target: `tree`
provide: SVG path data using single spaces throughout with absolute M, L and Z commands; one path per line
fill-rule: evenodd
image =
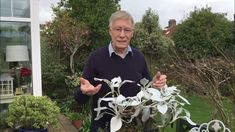
M 103 45 L 105 45 L 110 42 L 108 31 L 108 27 L 109 21 L 108 23 L 109 18 L 113 12 L 120 9 L 120 5 L 118 4 L 120 0 L 71 0 L 61 0 L 64 1 L 63 7 L 64 5 L 65 9 L 70 10 L 73 17 L 74 18 L 83 23 L 88 27 L 89 27 L 90 31 L 89 40 L 91 41 L 92 47 L 90 48 L 94 49 Z
M 193 59 L 205 57 L 210 56 L 216 56 L 220 54 L 220 50 L 230 49 L 235 46 L 231 43 L 233 36 L 231 32 L 233 28 L 232 27 L 231 23 L 227 20 L 223 14 L 215 13 L 211 13 L 211 8 L 207 7 L 206 8 L 196 9 L 194 10 L 196 11 L 191 12 L 189 17 L 181 23 L 182 24 L 177 25 L 175 33 L 173 35 L 173 39 L 175 43 L 175 45 L 178 51 L 182 53 L 187 53 L 189 58 Z
M 234 81 L 235 77 L 234 69 L 235 71 L 234 56 L 231 54 L 234 54 L 234 43 L 232 42 L 233 36 L 232 32 L 233 28 L 230 22 L 221 14 L 211 12 L 211 8 L 206 7 L 198 10 L 193 11 L 188 18 L 176 27 L 176 31 L 173 35 L 173 39 L 175 43 L 175 47 L 172 51 L 170 68 L 168 69 L 172 69 L 173 76 L 179 80 L 182 81 L 184 86 L 189 87 L 186 91 L 191 92 L 196 91 L 208 95 L 211 99 L 215 108 L 215 111 L 212 118 L 218 118 L 218 115 L 226 124 L 230 124 L 230 119 L 225 113 L 223 105 L 223 95 L 230 94 L 234 99 L 235 95 L 235 85 Z
M 135 28 L 135 32 L 133 40 L 133 44 L 140 49 L 145 53 L 148 53 L 161 56 L 165 51 L 170 44 L 171 44 L 170 40 L 162 35 L 162 30 L 159 25 L 159 18 L 157 14 L 153 11 L 150 9 L 148 9 L 144 15 L 141 22 L 136 24 Z
M 110 39 L 108 33 L 108 20 L 111 14 L 117 10 L 120 9 L 118 4 L 119 0 L 112 0 L 114 1 L 106 0 L 61 0 L 58 2 L 58 6 L 52 8 L 55 16 L 53 20 L 47 24 L 42 34 L 42 40 L 44 40 L 42 46 L 42 57 L 43 55 L 42 64 L 43 72 L 42 74 L 44 79 L 43 81 L 44 89 L 50 86 L 48 94 L 54 93 L 58 91 L 50 92 L 53 87 L 60 90 L 66 87 L 64 81 L 65 81 L 67 86 L 70 87 L 67 82 L 74 84 L 77 84 L 77 79 L 80 75 L 86 59 L 90 52 L 97 47 L 109 43 Z M 47 45 L 49 45 L 49 49 Z
M 48 44 L 52 47 L 56 47 L 56 46 L 60 45 L 63 47 L 63 51 L 62 52 L 69 56 L 70 60 L 70 70 L 72 74 L 75 74 L 74 65 L 74 56 L 81 47 L 85 45 L 87 45 L 91 42 L 88 40 L 89 32 L 90 32 L 88 27 L 86 27 L 84 23 L 80 22 L 75 19 L 71 17 L 70 12 L 67 12 L 58 8 L 54 8 L 55 13 L 56 11 L 56 16 L 54 20 L 50 23 L 49 22 L 45 31 L 44 31 L 46 35 L 45 35 L 47 39 Z
M 172 45 L 174 43 L 169 39 L 162 35 L 162 30 L 159 25 L 159 18 L 157 14 L 153 11 L 150 9 L 148 9 L 144 15 L 141 22 L 135 24 L 135 30 L 134 35 L 132 40 L 132 44 L 138 48 L 144 53 L 148 63 L 149 69 L 151 73 L 155 74 L 156 70 L 156 68 L 155 68 L 157 64 L 161 65 L 160 59 L 164 60 L 162 59 L 167 56 L 165 55 L 168 48 L 168 47 Z

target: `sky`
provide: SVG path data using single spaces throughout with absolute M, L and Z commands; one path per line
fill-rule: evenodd
M 199 8 L 208 6 L 212 8 L 212 12 L 217 13 L 224 13 L 228 14 L 226 16 L 229 20 L 233 20 L 233 15 L 235 11 L 235 0 L 122 0 L 120 1 L 121 9 L 129 12 L 133 17 L 135 21 L 136 22 L 137 22 L 141 21 L 142 17 L 149 8 L 151 8 L 159 17 L 159 23 L 162 28 L 163 28 L 169 25 L 168 24 L 169 19 L 174 19 L 179 23 L 185 19 L 189 16 L 189 13 L 193 11 L 195 7 Z M 40 0 L 40 5 L 39 9 L 40 15 L 40 23 L 44 23 L 53 19 L 53 13 L 51 9 L 52 5 L 57 5 L 55 4 L 61 0 Z

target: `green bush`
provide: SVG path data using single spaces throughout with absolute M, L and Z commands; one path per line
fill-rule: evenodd
M 1 131 L 6 128 L 8 127 L 6 120 L 7 116 L 7 113 L 3 112 L 1 113 L 0 114 L 0 118 L 1 116 L 0 121 L 0 131 Z
M 181 23 L 177 25 L 176 30 L 173 35 L 173 39 L 175 43 L 175 47 L 179 52 L 182 57 L 192 59 L 198 59 L 206 57 L 215 56 L 221 55 L 221 51 L 225 50 L 229 51 L 229 50 L 233 52 L 234 48 L 234 44 L 235 43 L 231 42 L 233 38 L 233 26 L 231 22 L 222 14 L 216 13 L 211 12 L 211 8 L 207 7 L 206 8 L 196 9 L 192 12 L 191 12 L 189 17 L 187 18 Z
M 78 106 L 75 100 L 73 95 L 70 95 L 65 98 L 61 99 L 55 99 L 55 100 L 58 104 L 61 110 L 61 112 L 66 112 L 64 113 L 76 111 L 78 108 Z
M 49 124 L 51 126 L 56 126 L 58 122 L 58 119 L 60 111 L 59 107 L 52 101 L 48 97 L 44 96 L 40 96 L 36 97 L 31 95 L 25 95 L 21 96 L 15 97 L 14 102 L 9 105 L 8 110 L 8 116 L 6 120 L 9 126 L 14 128 L 17 127 L 31 129 L 48 128 Z
M 70 76 L 66 76 L 65 82 L 69 89 L 70 93 L 73 93 L 76 87 L 80 85 L 80 78 L 82 75 L 82 73 L 80 72 L 78 73 L 74 73 L 74 74 Z
M 77 120 L 81 120 L 82 118 L 82 114 L 84 113 L 72 112 L 67 112 L 69 113 L 65 113 L 65 116 L 69 118 L 69 120 L 73 121 Z
M 86 132 L 90 131 L 91 121 L 91 116 L 92 115 L 89 114 L 85 115 L 82 121 L 83 121 L 82 124 L 82 128 L 81 126 L 80 131 L 85 132 Z

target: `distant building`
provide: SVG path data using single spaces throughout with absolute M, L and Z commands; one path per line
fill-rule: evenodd
M 174 19 L 170 19 L 168 22 L 168 27 L 165 27 L 163 30 L 163 35 L 167 37 L 172 37 L 173 32 L 174 33 L 176 26 L 176 20 Z

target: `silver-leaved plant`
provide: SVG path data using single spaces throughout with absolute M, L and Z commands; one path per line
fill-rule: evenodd
M 134 83 L 130 80 L 126 80 L 122 81 L 120 77 L 115 77 L 111 81 L 104 79 L 94 78 L 95 81 L 101 81 L 105 82 L 109 86 L 111 91 L 104 96 L 103 98 L 99 98 L 98 103 L 98 107 L 94 109 L 97 113 L 95 120 L 98 120 L 103 117 L 104 114 L 108 114 L 113 116 L 110 122 L 110 131 L 113 132 L 118 131 L 122 126 L 123 122 L 127 123 L 131 123 L 133 119 L 137 117 L 137 116 L 141 116 L 142 122 L 146 122 L 149 118 L 153 118 L 157 113 L 161 114 L 163 124 L 171 123 L 180 118 L 187 120 L 191 125 L 196 125 L 190 118 L 190 114 L 187 110 L 182 107 L 186 104 L 191 104 L 185 98 L 180 95 L 180 91 L 174 86 L 169 87 L 166 85 L 162 88 L 157 89 L 152 87 L 152 81 L 145 79 L 141 79 L 140 84 L 136 84 L 141 87 L 141 91 L 135 96 L 131 97 L 125 97 L 121 94 L 120 90 L 121 86 L 125 83 Z M 108 106 L 101 106 L 101 101 L 108 102 Z M 180 97 L 180 101 L 176 99 L 179 99 L 176 97 Z

